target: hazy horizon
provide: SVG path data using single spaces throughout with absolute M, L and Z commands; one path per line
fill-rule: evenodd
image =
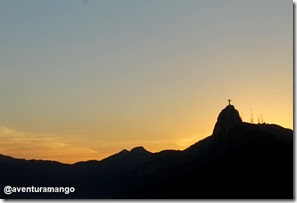
M 21 1 L 11 0 L 1 0 L 0 5 L 1 44 L 0 64 L 2 71 L 0 78 L 0 92 L 2 96 L 0 103 L 0 154 L 21 158 L 55 160 L 67 163 L 93 159 L 99 160 L 122 150 L 142 146 L 152 152 L 168 149 L 183 149 L 211 134 L 218 115 L 227 104 L 229 97 L 245 123 L 251 121 L 251 107 L 255 124 L 262 115 L 265 123 L 274 123 L 293 130 L 293 13 L 291 1 L 271 1 L 265 0 L 239 1 L 207 1 L 187 0 L 141 1 L 131 0 L 123 1 L 61 0 L 42 1 L 32 0 Z

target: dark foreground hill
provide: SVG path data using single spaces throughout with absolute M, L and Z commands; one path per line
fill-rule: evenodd
M 0 176 L 1 198 L 71 198 L 136 199 L 219 199 L 293 199 L 293 131 L 274 124 L 252 124 L 242 122 L 237 110 L 232 105 L 228 105 L 220 114 L 212 135 L 182 151 L 167 150 L 156 153 L 150 153 L 142 147 L 136 147 L 130 151 L 124 150 L 101 161 L 92 161 L 80 162 L 70 165 L 52 161 L 41 161 L 16 159 L 5 156 L 0 156 Z M 5 185 L 16 186 L 43 186 L 62 186 L 75 187 L 75 192 L 67 195 L 59 193 L 15 193 L 7 195 L 2 192 Z

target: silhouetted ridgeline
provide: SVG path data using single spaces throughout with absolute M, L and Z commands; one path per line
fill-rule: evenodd
M 120 199 L 127 198 L 132 199 L 137 198 L 196 199 L 207 198 L 214 199 L 218 198 L 255 199 L 272 199 L 276 198 L 293 199 L 293 131 L 274 124 L 252 124 L 242 122 L 238 112 L 232 105 L 228 105 L 219 116 L 212 135 L 194 144 L 185 150 L 181 151 L 166 150 L 156 153 L 147 152 L 143 147 L 136 147 L 130 151 L 124 150 L 101 161 L 92 161 L 80 162 L 70 165 L 52 161 L 40 161 L 17 159 L 1 155 L 0 160 L 1 171 L 0 176 L 1 198 L 109 198 Z M 14 193 L 8 196 L 2 192 L 5 185 L 16 186 L 72 186 L 76 188 L 75 193 L 68 194 L 40 193 Z

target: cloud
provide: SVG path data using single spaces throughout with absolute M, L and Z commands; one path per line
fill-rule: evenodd
M 4 126 L 0 126 L 0 153 L 18 158 L 35 159 L 39 159 L 56 160 L 62 162 L 69 163 L 73 163 L 78 161 L 94 159 L 99 159 L 103 158 L 101 154 L 97 151 L 88 147 L 78 146 L 70 140 L 64 137 L 53 134 L 39 133 L 32 133 L 17 131 L 13 129 L 8 128 Z
M 0 135 L 8 135 L 14 133 L 15 133 L 15 131 L 4 126 L 0 126 Z
M 2 154 L 11 156 L 17 158 L 50 160 L 54 160 L 66 163 L 74 163 L 79 161 L 94 160 L 100 160 L 120 151 L 125 148 L 129 150 L 137 146 L 143 146 L 148 150 L 152 152 L 158 152 L 167 149 L 177 149 L 182 150 L 193 144 L 199 140 L 199 136 L 193 135 L 186 136 L 182 138 L 160 139 L 141 139 L 141 138 L 129 140 L 104 140 L 102 136 L 100 141 L 99 136 L 88 138 L 83 134 L 66 134 L 40 133 L 24 132 L 3 126 L 0 126 L 0 153 Z

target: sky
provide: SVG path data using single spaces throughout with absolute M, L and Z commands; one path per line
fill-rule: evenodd
M 124 0 L 0 0 L 0 71 L 0 153 L 18 158 L 55 160 L 67 163 L 93 159 L 99 160 L 125 149 L 129 150 L 137 146 L 144 146 L 148 151 L 157 152 L 166 149 L 184 149 L 211 134 L 219 113 L 228 103 L 228 98 L 239 112 L 243 121 L 250 122 L 252 112 L 254 122 L 258 123 L 258 117 L 262 116 L 265 123 L 274 123 L 293 130 L 293 18 L 292 1 L 276 0 L 251 0 L 247 1 L 229 0 Z

